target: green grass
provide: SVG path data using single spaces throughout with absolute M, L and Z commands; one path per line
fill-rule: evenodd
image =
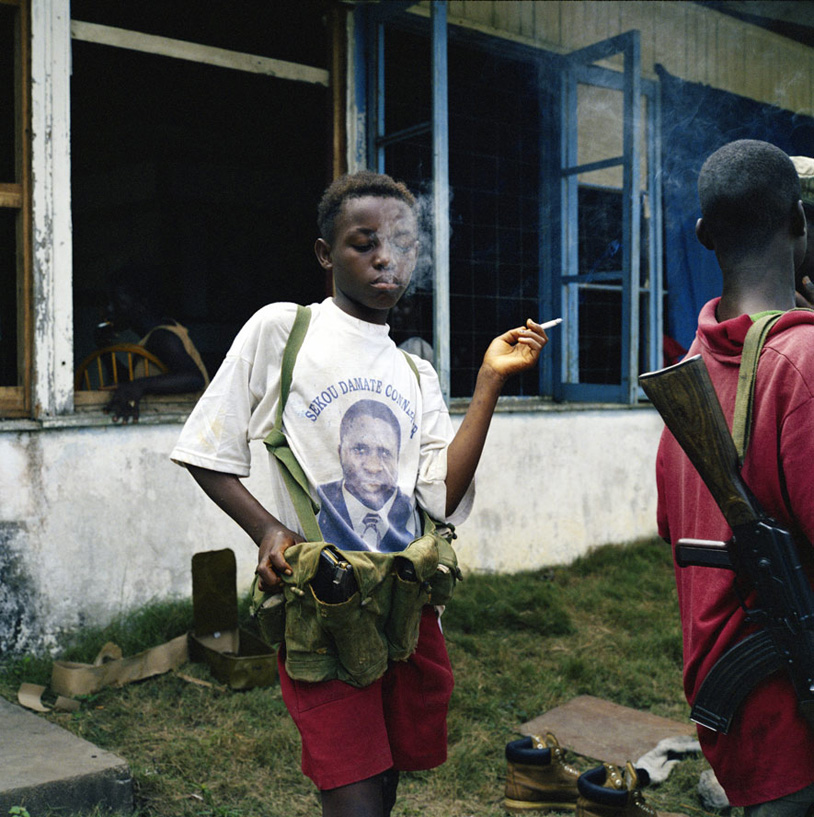
M 685 722 L 689 713 L 681 690 L 681 640 L 670 552 L 660 541 L 600 548 L 570 565 L 508 576 L 468 575 L 442 618 L 456 681 L 449 717 L 449 761 L 437 770 L 403 775 L 394 815 L 433 817 L 500 817 L 507 741 L 517 738 L 519 725 L 582 693 Z M 79 712 L 46 715 L 50 720 L 127 760 L 136 783 L 137 817 L 291 817 L 320 814 L 315 787 L 299 772 L 299 738 L 282 702 L 278 686 L 241 692 L 192 684 L 172 673 L 117 689 L 108 688 L 84 700 Z M 90 663 L 104 642 L 115 641 L 128 656 L 191 629 L 191 601 L 152 605 L 118 620 L 103 630 L 85 630 L 64 649 L 61 658 Z M 682 760 L 663 785 L 646 790 L 646 800 L 660 811 L 704 814 L 696 793 L 699 774 L 708 767 L 701 757 Z M 0 664 L 0 694 L 13 701 L 21 681 L 48 684 L 51 663 L 44 658 L 22 657 Z M 185 674 L 213 681 L 205 664 L 190 664 L 181 669 Z M 242 627 L 251 628 L 245 599 L 239 608 Z M 591 768 L 599 759 L 573 758 L 579 769 Z

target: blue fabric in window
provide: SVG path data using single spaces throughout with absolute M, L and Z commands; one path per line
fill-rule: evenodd
M 720 294 L 721 278 L 714 254 L 701 246 L 695 237 L 694 226 L 700 214 L 696 186 L 698 174 L 705 159 L 720 146 L 738 139 L 758 139 L 772 143 L 791 155 L 811 155 L 814 150 L 814 119 L 701 84 L 684 81 L 669 74 L 660 64 L 655 68 L 660 79 L 662 96 L 662 153 L 664 224 L 665 286 L 668 292 L 665 320 L 665 332 L 687 349 L 693 340 L 701 307 L 710 299 Z

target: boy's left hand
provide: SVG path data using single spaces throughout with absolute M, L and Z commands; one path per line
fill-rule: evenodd
M 526 325 L 509 330 L 491 342 L 484 356 L 483 365 L 488 367 L 504 380 L 513 375 L 528 369 L 538 361 L 541 351 L 548 341 L 548 336 L 539 324 L 528 318 Z
M 135 424 L 139 419 L 139 406 L 143 393 L 143 389 L 138 380 L 132 381 L 126 381 L 119 384 L 110 401 L 103 409 L 105 413 L 111 414 L 114 423 L 120 422 L 125 426 L 130 419 Z

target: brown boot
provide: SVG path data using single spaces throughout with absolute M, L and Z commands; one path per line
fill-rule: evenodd
M 579 772 L 564 762 L 564 751 L 553 734 L 547 733 L 544 743 L 539 736 L 528 737 L 508 743 L 506 747 L 507 771 L 504 804 L 506 812 L 520 814 L 535 810 L 574 811 L 578 795 L 577 783 Z
M 576 817 L 657 817 L 657 811 L 645 802 L 641 792 L 641 786 L 649 784 L 649 774 L 643 769 L 636 769 L 629 760 L 623 772 L 612 764 L 606 763 L 581 775 L 578 781 L 579 796 L 576 809 Z

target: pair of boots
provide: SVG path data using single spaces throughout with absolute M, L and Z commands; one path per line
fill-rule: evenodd
M 646 770 L 636 768 L 629 761 L 623 771 L 608 763 L 581 774 L 564 760 L 564 752 L 553 733 L 547 733 L 544 741 L 535 735 L 511 742 L 506 747 L 507 771 L 504 804 L 505 811 L 514 814 L 523 814 L 533 810 L 576 811 L 576 817 L 657 817 L 656 811 L 643 800 L 640 787 L 650 782 Z

